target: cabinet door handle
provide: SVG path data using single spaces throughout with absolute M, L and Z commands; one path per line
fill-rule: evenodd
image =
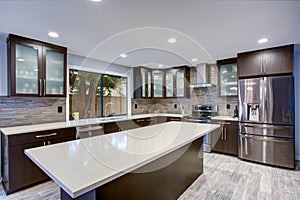
M 227 129 L 228 128 L 224 127 L 224 139 L 226 142 L 227 138 Z
M 260 74 L 263 74 L 263 59 L 261 59 L 260 62 Z
M 46 94 L 46 80 L 44 78 L 43 81 L 44 85 L 43 83 L 44 89 L 43 87 L 44 91 L 44 97 Z
M 263 73 L 266 74 L 266 68 L 267 60 L 266 59 L 264 60 Z
M 55 136 L 58 134 L 56 133 L 53 133 L 49 134 L 41 135 L 37 135 L 34 137 L 39 138 L 43 138 L 48 137 Z
M 42 79 L 39 79 L 39 88 L 40 86 L 39 91 L 39 96 L 42 96 Z
M 144 119 L 140 119 L 136 120 L 136 122 L 144 122 L 146 120 Z
M 222 125 L 221 134 L 221 140 L 225 139 L 224 138 L 223 131 L 224 133 L 224 127 Z
M 49 140 L 48 143 L 49 146 L 51 144 Z
M 46 146 L 46 144 L 47 143 L 43 142 L 43 146 Z

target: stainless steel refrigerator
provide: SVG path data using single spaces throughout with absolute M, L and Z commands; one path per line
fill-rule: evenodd
M 295 168 L 294 121 L 294 80 L 293 76 L 271 76 L 269 77 L 265 77 L 245 79 L 238 80 L 239 92 L 238 96 L 239 100 L 239 158 L 252 161 L 288 168 Z

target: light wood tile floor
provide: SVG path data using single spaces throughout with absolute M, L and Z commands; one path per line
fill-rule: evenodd
M 249 162 L 241 161 L 235 157 L 212 153 L 204 153 L 204 172 L 181 196 L 178 200 L 200 200 L 205 199 L 212 200 L 216 199 L 249 200 L 256 199 L 267 200 L 286 199 L 300 199 L 300 173 L 299 168 L 295 171 L 261 165 Z M 13 194 L 6 196 L 1 186 L 0 188 L 0 200 L 56 200 L 60 199 L 59 187 L 52 181 L 47 182 Z

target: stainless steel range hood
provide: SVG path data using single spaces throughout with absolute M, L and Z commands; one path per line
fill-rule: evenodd
M 190 84 L 190 87 L 193 88 L 204 88 L 211 87 L 215 86 L 215 85 L 209 82 L 208 75 L 208 67 L 206 63 L 201 63 L 196 66 L 197 72 L 197 83 L 195 84 Z

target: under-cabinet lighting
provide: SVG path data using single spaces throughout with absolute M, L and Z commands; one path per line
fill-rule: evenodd
M 268 42 L 268 39 L 266 38 L 261 38 L 263 39 L 259 39 L 257 42 L 260 44 Z
M 58 38 L 59 36 L 60 35 L 56 32 L 51 32 L 53 31 L 49 32 L 48 31 L 48 36 L 55 38 Z

